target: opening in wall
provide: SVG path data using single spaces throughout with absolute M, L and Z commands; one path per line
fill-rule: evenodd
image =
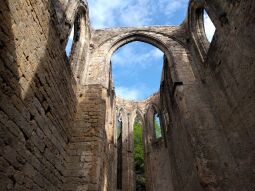
M 163 59 L 164 53 L 159 49 L 153 45 L 145 42 L 137 41 L 132 41 L 127 44 L 118 48 L 114 53 L 111 59 L 112 65 L 113 79 L 117 96 L 123 98 L 127 100 L 143 100 L 154 94 L 154 93 L 159 91 L 161 76 L 163 65 Z
M 204 25 L 205 34 L 207 38 L 208 41 L 211 42 L 214 35 L 216 29 L 212 21 L 207 13 L 205 9 L 204 9 L 203 13 Z
M 138 119 L 136 119 L 133 127 L 134 131 L 134 151 L 135 175 L 135 179 L 136 191 L 144 191 L 147 189 L 145 188 L 146 182 L 145 174 L 144 149 L 142 135 L 142 122 Z
M 67 56 L 70 57 L 72 47 L 74 39 L 74 26 L 72 26 L 71 32 L 68 38 L 68 41 L 65 49 L 66 53 Z
M 67 43 L 65 50 L 66 51 L 66 55 L 70 58 L 70 57 L 73 53 L 75 47 L 79 46 L 81 46 L 76 43 L 78 41 L 84 40 L 86 32 L 86 23 L 85 14 L 80 10 L 77 14 L 73 25 L 71 29 L 70 35 L 69 35 Z M 82 27 L 83 26 L 85 27 Z
M 156 139 L 158 139 L 162 137 L 162 132 L 161 128 L 159 115 L 156 113 L 154 115 L 154 127 Z
M 123 127 L 122 122 L 122 117 L 120 113 L 116 118 L 117 134 L 117 189 L 122 189 L 122 125 Z
M 198 4 L 195 3 L 190 5 L 189 10 L 189 27 L 191 32 L 191 36 L 193 39 L 195 43 L 193 44 L 195 45 L 198 52 L 201 57 L 201 61 L 204 62 L 207 56 L 208 51 L 216 29 L 212 21 L 213 21 L 209 16 L 203 4 L 198 3 Z

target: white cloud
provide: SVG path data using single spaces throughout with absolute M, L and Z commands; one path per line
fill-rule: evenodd
M 158 49 L 156 49 L 152 52 L 152 56 L 156 58 L 162 58 L 164 54 L 161 50 L 157 48 Z
M 141 94 L 141 91 L 140 93 L 139 89 L 132 88 L 122 87 L 116 87 L 116 95 L 122 98 L 129 100 L 138 100 L 140 98 Z
M 133 86 L 124 86 L 120 85 L 115 87 L 116 95 L 122 98 L 129 100 L 141 100 L 145 99 L 155 92 L 152 92 L 152 90 L 150 86 L 146 86 L 149 84 L 144 84 L 143 82 L 141 83 L 136 84 Z
M 119 26 L 141 26 L 157 24 L 158 23 L 152 23 L 156 20 L 162 20 L 166 19 L 171 24 L 170 18 L 174 16 L 178 10 L 182 9 L 185 13 L 187 12 L 186 8 L 188 3 L 188 0 L 137 0 L 88 0 L 90 11 L 90 17 L 92 25 L 95 28 L 118 27 Z
M 124 2 L 120 0 L 110 0 L 112 1 L 106 0 L 89 0 L 90 11 L 90 15 L 92 23 L 95 28 L 103 28 L 109 26 L 114 26 L 116 21 L 115 20 L 115 12 L 116 12 L 124 6 L 125 6 L 125 2 Z
M 143 68 L 150 67 L 153 62 L 147 62 L 153 60 L 151 59 L 156 59 L 163 58 L 163 52 L 159 49 L 155 47 L 154 47 L 148 52 L 145 51 L 147 50 L 142 50 L 138 51 L 137 49 L 133 48 L 132 44 L 130 44 L 123 47 L 117 52 L 112 56 L 112 61 L 113 65 L 117 65 L 126 68 L 131 69 L 138 66 Z
M 74 38 L 74 26 L 72 26 L 71 32 L 69 37 L 72 39 Z
M 114 53 L 112 57 L 112 63 L 115 64 L 116 64 L 123 67 L 128 67 L 127 65 L 127 61 L 132 63 L 132 64 L 137 61 L 137 59 L 136 61 L 138 55 L 136 55 L 136 54 L 132 48 L 132 47 L 128 45 L 123 47 L 115 53 Z
M 137 2 L 135 1 L 130 1 L 133 3 L 128 4 L 121 12 L 120 19 L 121 17 L 121 22 L 126 26 L 139 26 L 148 25 L 151 23 L 152 9 L 150 0 L 138 0 Z M 135 2 L 137 3 L 134 3 Z
M 204 26 L 206 35 L 209 41 L 211 42 L 216 29 L 214 25 L 206 12 L 204 10 Z
M 159 8 L 163 13 L 164 14 L 171 17 L 175 15 L 174 14 L 180 9 L 183 8 L 188 4 L 188 0 L 159 0 L 158 5 L 159 3 Z M 182 11 L 186 11 L 188 10 L 184 10 Z

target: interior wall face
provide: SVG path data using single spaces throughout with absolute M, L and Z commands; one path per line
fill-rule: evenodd
M 131 191 L 135 190 L 135 186 L 134 157 L 134 146 L 133 141 L 134 143 L 133 127 L 134 121 L 136 117 L 135 114 L 136 114 L 134 106 L 135 103 L 122 100 L 123 99 L 116 98 L 116 107 L 120 114 L 121 112 L 122 124 L 121 151 L 121 160 L 123 161 L 119 161 L 121 164 L 121 177 L 122 189 L 122 190 Z
M 255 102 L 255 86 L 254 88 L 255 77 L 254 62 L 255 58 L 254 23 L 255 15 L 251 13 L 255 11 L 255 6 L 253 1 L 246 1 L 248 2 L 230 3 L 228 7 L 223 4 L 220 4 L 227 14 L 226 15 L 228 22 L 220 27 L 217 34 L 217 38 L 213 43 L 211 49 L 208 53 L 208 57 L 207 62 L 209 66 L 206 70 L 206 74 L 211 73 L 205 79 L 209 86 L 213 101 L 215 104 L 215 110 L 223 126 L 222 131 L 227 141 L 234 162 L 233 166 L 226 161 L 226 166 L 231 169 L 232 176 L 230 179 L 231 184 L 234 184 L 236 190 L 241 190 L 245 188 L 248 190 L 255 190 L 254 178 L 255 179 L 254 173 L 249 170 L 255 168 L 254 163 L 255 152 L 254 149 L 255 147 L 253 139 L 255 132 L 254 124 L 255 124 L 254 114 Z
M 71 140 L 67 146 L 68 154 L 68 161 L 66 169 L 66 179 L 65 190 L 87 190 L 91 191 L 104 190 L 112 190 L 116 189 L 116 173 L 115 171 L 117 166 L 116 159 L 116 149 L 113 142 L 113 136 L 109 139 L 108 135 L 112 132 L 111 124 L 105 113 L 109 111 L 105 108 L 112 98 L 107 92 L 107 90 L 100 85 L 95 85 L 83 86 L 82 84 L 77 92 L 77 96 L 78 102 L 77 107 L 77 111 L 75 116 L 73 128 L 71 130 Z M 109 115 L 108 118 L 112 119 L 112 115 Z
M 251 0 L 241 1 L 199 0 L 190 0 L 187 18 L 180 26 L 131 27 L 95 30 L 90 27 L 86 0 L 16 1 L 2 0 L 0 8 L 0 185 L 2 190 L 18 190 L 115 191 L 117 186 L 116 107 L 123 108 L 122 167 L 122 191 L 134 191 L 135 185 L 133 162 L 133 124 L 138 112 L 143 122 L 143 140 L 145 149 L 146 189 L 150 191 L 255 191 L 255 146 L 253 141 L 255 134 L 255 85 L 255 2 Z M 165 55 L 160 91 L 143 101 L 129 101 L 115 97 L 114 86 L 112 80 L 110 58 L 113 52 L 121 46 L 134 41 L 147 42 L 161 49 Z M 69 60 L 65 53 L 65 48 L 72 26 L 79 11 L 83 12 L 84 18 L 82 36 L 74 44 L 73 52 Z M 216 32 L 211 44 L 203 39 L 205 36 L 199 24 L 198 9 L 206 9 L 216 28 Z M 162 124 L 163 137 L 156 141 L 153 125 L 153 115 L 155 109 L 159 113 Z
M 250 22 L 254 19 L 254 14 L 249 14 L 255 9 L 253 1 L 240 2 L 224 2 L 216 1 L 214 2 L 206 1 L 207 5 L 208 13 L 216 27 L 216 32 L 209 49 L 204 58 L 204 63 L 200 61 L 200 63 L 195 50 L 192 56 L 197 58 L 197 65 L 202 68 L 201 77 L 208 91 L 205 96 L 209 101 L 214 121 L 217 123 L 218 132 L 217 136 L 211 133 L 213 145 L 220 145 L 221 149 L 217 151 L 221 157 L 213 157 L 214 161 L 207 164 L 214 173 L 215 180 L 211 187 L 224 190 L 254 190 L 254 174 L 248 169 L 254 169 L 254 144 L 251 137 L 254 133 L 254 117 L 250 117 L 254 115 L 254 66 L 254 39 L 254 22 Z M 198 39 L 195 38 L 191 46 L 196 47 Z M 221 136 L 222 141 L 219 141 L 219 136 Z
M 159 113 L 159 118 L 162 119 L 160 110 L 156 111 L 154 106 L 150 105 L 154 102 L 150 102 L 147 109 L 145 116 L 145 124 L 144 128 L 146 128 L 145 135 L 144 135 L 147 139 L 145 146 L 146 147 L 145 151 L 145 155 L 146 171 L 147 169 L 146 176 L 146 182 L 148 190 L 155 191 L 159 190 L 166 191 L 173 191 L 172 179 L 171 174 L 170 162 L 167 145 L 165 144 L 164 133 L 162 130 L 162 137 L 157 139 L 155 134 L 154 117 L 155 112 Z M 161 122 L 161 128 L 164 129 L 164 124 Z M 157 98 L 157 103 L 159 103 L 159 95 Z M 158 104 L 157 108 L 160 109 Z
M 169 165 L 170 161 L 167 147 L 166 146 L 164 138 L 156 139 L 155 134 L 154 121 L 154 114 L 156 111 L 153 106 L 157 106 L 159 108 L 159 94 L 156 94 L 142 102 L 128 101 L 118 98 L 117 99 L 116 104 L 117 108 L 123 110 L 122 115 L 123 124 L 122 153 L 122 190 L 135 190 L 135 182 L 134 161 L 133 157 L 134 147 L 133 143 L 134 139 L 133 130 L 133 125 L 137 116 L 141 121 L 143 130 L 142 130 L 144 150 L 145 169 L 146 183 L 146 190 L 151 191 L 155 191 L 160 190 L 164 191 L 173 190 L 172 185 L 171 174 L 171 170 Z M 130 128 L 127 127 L 129 123 Z M 159 109 L 156 110 L 160 113 Z M 128 134 L 130 136 L 124 136 Z M 137 112 L 140 114 L 138 116 Z
M 70 129 L 74 115 L 76 103 L 75 88 L 75 82 L 73 77 L 66 57 L 64 53 L 64 48 L 60 41 L 58 36 L 59 32 L 55 24 L 57 20 L 55 13 L 54 5 L 49 1 L 11 1 L 5 0 L 1 1 L 0 12 L 0 120 L 0 182 L 1 190 L 62 190 L 65 179 L 66 160 L 67 154 L 66 145 L 70 139 Z

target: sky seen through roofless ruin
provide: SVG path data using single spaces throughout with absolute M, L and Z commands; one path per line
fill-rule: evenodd
M 88 0 L 90 17 L 90 21 L 93 28 L 97 29 L 101 28 L 120 27 L 160 25 L 179 25 L 186 17 L 188 5 L 188 0 Z M 126 99 L 133 100 L 143 100 L 159 90 L 161 74 L 163 65 L 163 53 L 157 48 L 144 42 L 132 42 L 120 48 L 113 54 L 112 59 L 113 78 L 117 95 Z M 204 16 L 205 31 L 210 42 L 215 31 L 215 27 L 206 13 Z M 66 49 L 67 55 L 70 54 L 72 44 L 73 30 Z

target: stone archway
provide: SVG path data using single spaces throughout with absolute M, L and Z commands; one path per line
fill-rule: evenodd
M 109 84 L 111 74 L 110 59 L 114 51 L 124 45 L 134 41 L 140 41 L 145 42 L 157 47 L 165 53 L 165 62 L 164 64 L 168 66 L 170 73 L 168 81 L 171 82 L 171 94 L 173 94 L 177 85 L 180 84 L 192 84 L 196 79 L 191 66 L 190 61 L 189 54 L 186 47 L 184 45 L 182 38 L 176 36 L 176 30 L 180 30 L 181 27 L 143 27 L 141 28 L 128 28 L 99 30 L 92 34 L 92 41 L 90 45 L 91 49 L 90 54 L 90 61 L 88 69 L 83 76 L 82 83 L 89 85 L 92 84 L 98 84 L 106 89 L 110 89 Z M 135 116 L 136 116 L 134 109 L 129 111 L 126 109 L 128 115 L 125 116 L 126 120 L 125 122 L 122 140 L 123 146 L 122 152 L 123 162 L 123 172 L 125 172 L 122 176 L 122 188 L 126 191 L 133 191 L 134 187 L 133 155 L 132 151 L 133 133 L 132 128 Z M 155 146 L 149 145 L 152 143 L 148 137 L 145 138 L 146 156 L 146 166 L 148 181 L 152 183 L 146 187 L 148 191 L 153 191 L 159 189 L 167 189 L 163 186 L 168 181 L 162 182 L 160 180 L 161 175 L 154 173 L 160 171 L 159 169 L 163 169 L 163 165 L 158 169 L 154 169 L 156 164 L 153 157 L 157 157 L 157 152 L 161 153 L 159 156 L 165 152 L 165 155 L 161 158 L 169 161 L 167 149 L 164 142 L 159 144 L 163 146 L 161 150 Z M 169 170 L 163 170 L 166 174 L 171 172 Z M 146 129 L 145 135 L 151 136 L 148 132 Z M 164 177 L 171 177 L 169 174 Z
M 171 75 L 173 81 L 179 81 L 181 73 L 178 74 L 175 68 L 174 64 L 180 62 L 183 64 L 187 63 L 190 59 L 186 49 L 183 45 L 182 39 L 179 36 L 177 39 L 175 31 L 177 27 L 152 27 L 145 28 L 130 28 L 110 29 L 102 31 L 93 31 L 96 33 L 91 35 L 95 38 L 92 45 L 91 43 L 91 48 L 90 61 L 88 69 L 83 75 L 82 83 L 87 84 L 103 84 L 104 87 L 107 87 L 107 82 L 110 80 L 106 74 L 110 73 L 110 59 L 114 51 L 115 51 L 122 46 L 131 42 L 137 41 L 141 41 L 152 45 L 158 48 L 165 54 L 167 62 L 169 63 L 171 70 L 172 68 Z M 191 67 L 186 69 L 190 71 L 185 73 L 187 74 L 190 72 L 193 74 Z M 168 33 L 164 33 L 167 29 Z M 183 66 L 181 66 L 183 71 Z
M 142 137 L 144 149 L 145 174 L 146 180 L 146 190 L 148 191 L 165 190 L 172 189 L 171 176 L 169 166 L 168 166 L 170 162 L 169 159 L 167 148 L 165 145 L 165 139 L 163 138 L 156 140 L 154 136 L 153 117 L 154 112 L 156 111 L 160 113 L 159 105 L 160 103 L 159 99 L 160 97 L 158 93 L 143 101 L 130 101 L 119 98 L 116 99 L 116 104 L 117 108 L 124 108 L 121 110 L 125 111 L 125 117 L 122 117 L 123 126 L 122 149 L 122 191 L 135 191 L 135 178 L 134 159 L 133 155 L 134 149 L 134 130 L 133 128 L 136 117 L 140 119 L 142 124 Z M 164 177 L 160 176 L 163 175 Z

